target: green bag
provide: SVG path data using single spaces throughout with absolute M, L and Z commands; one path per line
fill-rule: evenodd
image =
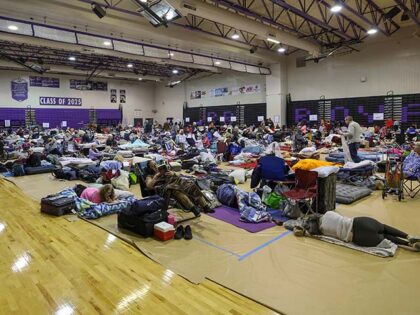
M 282 196 L 275 192 L 271 192 L 267 197 L 265 201 L 266 205 L 270 208 L 275 209 L 280 209 L 280 206 L 283 200 Z
M 129 175 L 130 186 L 131 185 L 133 185 L 138 183 L 138 180 L 137 176 L 134 172 L 130 172 Z

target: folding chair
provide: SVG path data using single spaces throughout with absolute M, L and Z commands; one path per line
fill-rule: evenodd
M 288 191 L 282 193 L 288 203 L 292 200 L 296 202 L 303 202 L 307 205 L 308 211 L 313 213 L 312 206 L 315 199 L 316 204 L 315 208 L 315 212 L 318 213 L 318 197 L 317 199 L 318 191 L 318 185 L 317 183 L 318 173 L 313 171 L 309 171 L 298 169 L 295 171 L 296 179 L 296 186 L 292 189 Z
M 406 177 L 404 176 L 403 180 L 402 178 L 402 183 L 403 189 L 408 195 L 409 197 L 413 198 L 417 197 L 416 196 L 420 191 L 420 179 L 415 177 Z

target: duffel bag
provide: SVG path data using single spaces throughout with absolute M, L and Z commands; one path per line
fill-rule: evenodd
M 160 209 L 151 213 L 147 213 L 142 216 L 138 216 L 127 214 L 126 211 L 121 211 L 118 215 L 117 219 L 119 228 L 123 228 L 140 235 L 144 237 L 151 237 L 153 234 L 155 224 L 162 222 L 167 220 L 167 214 L 166 210 Z
M 133 202 L 129 211 L 129 214 L 135 216 L 141 216 L 147 213 L 151 213 L 164 208 L 166 204 L 164 198 L 158 195 L 154 195 L 138 200 L 137 199 L 134 203 Z
M 69 197 L 57 195 L 52 195 L 41 199 L 41 212 L 57 216 L 62 216 L 62 215 L 71 213 L 71 210 L 75 208 L 75 203 L 74 199 Z

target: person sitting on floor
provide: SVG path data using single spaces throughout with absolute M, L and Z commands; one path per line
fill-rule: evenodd
M 41 166 L 42 154 L 38 152 L 34 152 L 33 149 L 29 149 L 28 152 L 28 157 L 26 160 L 26 166 L 29 167 L 37 167 Z
M 97 145 L 96 144 L 92 144 L 91 148 L 89 150 L 88 158 L 94 161 L 96 160 L 100 160 L 102 158 L 103 154 L 97 149 Z
M 193 180 L 181 177 L 172 172 L 168 171 L 166 165 L 162 165 L 158 167 L 154 161 L 149 161 L 147 169 L 145 173 L 148 174 L 146 178 L 146 188 L 151 191 L 156 190 L 157 187 L 163 194 L 167 193 L 183 206 L 183 208 L 194 213 L 196 217 L 200 216 L 201 210 L 207 213 L 215 211 L 209 208 L 208 203 L 200 189 Z
M 100 188 L 92 187 L 86 187 L 80 195 L 80 198 L 88 200 L 94 203 L 101 203 L 103 202 L 110 203 L 114 202 L 115 198 L 115 192 L 113 186 L 109 184 L 106 184 Z
M 59 149 L 58 144 L 54 138 L 49 138 L 46 144 L 45 145 L 45 151 L 47 155 L 51 154 L 53 155 L 57 155 L 61 156 L 61 153 Z
M 420 142 L 416 142 L 415 145 L 414 149 L 405 159 L 403 163 L 403 172 L 406 178 L 407 177 L 412 178 L 416 178 L 420 180 Z
M 369 217 L 359 217 L 351 218 L 343 216 L 334 211 L 328 211 L 323 215 L 312 215 L 305 226 L 296 226 L 293 233 L 297 236 L 303 236 L 306 232 L 310 235 L 323 235 L 335 238 L 345 242 L 352 242 L 358 246 L 367 247 L 377 247 L 385 238 L 398 246 L 414 251 L 420 251 L 420 237 L 410 235 L 393 227 L 389 226 Z

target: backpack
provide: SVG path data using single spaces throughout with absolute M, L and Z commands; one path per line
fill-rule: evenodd
M 237 201 L 234 186 L 230 184 L 224 184 L 218 187 L 216 192 L 217 198 L 220 202 L 220 203 L 229 207 L 236 208 L 237 206 Z
M 59 169 L 55 170 L 52 172 L 53 176 L 57 178 L 57 179 L 72 180 L 76 180 L 77 178 L 77 176 L 76 171 L 70 168 L 61 168 L 63 169 Z
M 137 200 L 133 203 L 132 204 L 130 208 L 125 211 L 125 214 L 133 216 L 142 216 L 148 213 L 152 213 L 158 210 L 165 208 L 166 203 L 164 198 L 158 195 L 154 195 L 138 200 Z
M 12 170 L 13 176 L 17 177 L 19 176 L 23 176 L 25 175 L 25 171 L 23 165 L 19 164 L 14 164 Z
M 205 198 L 208 202 L 208 205 L 210 209 L 214 209 L 221 206 L 221 204 L 217 198 L 217 197 L 214 192 L 207 190 L 202 190 L 202 192 Z

